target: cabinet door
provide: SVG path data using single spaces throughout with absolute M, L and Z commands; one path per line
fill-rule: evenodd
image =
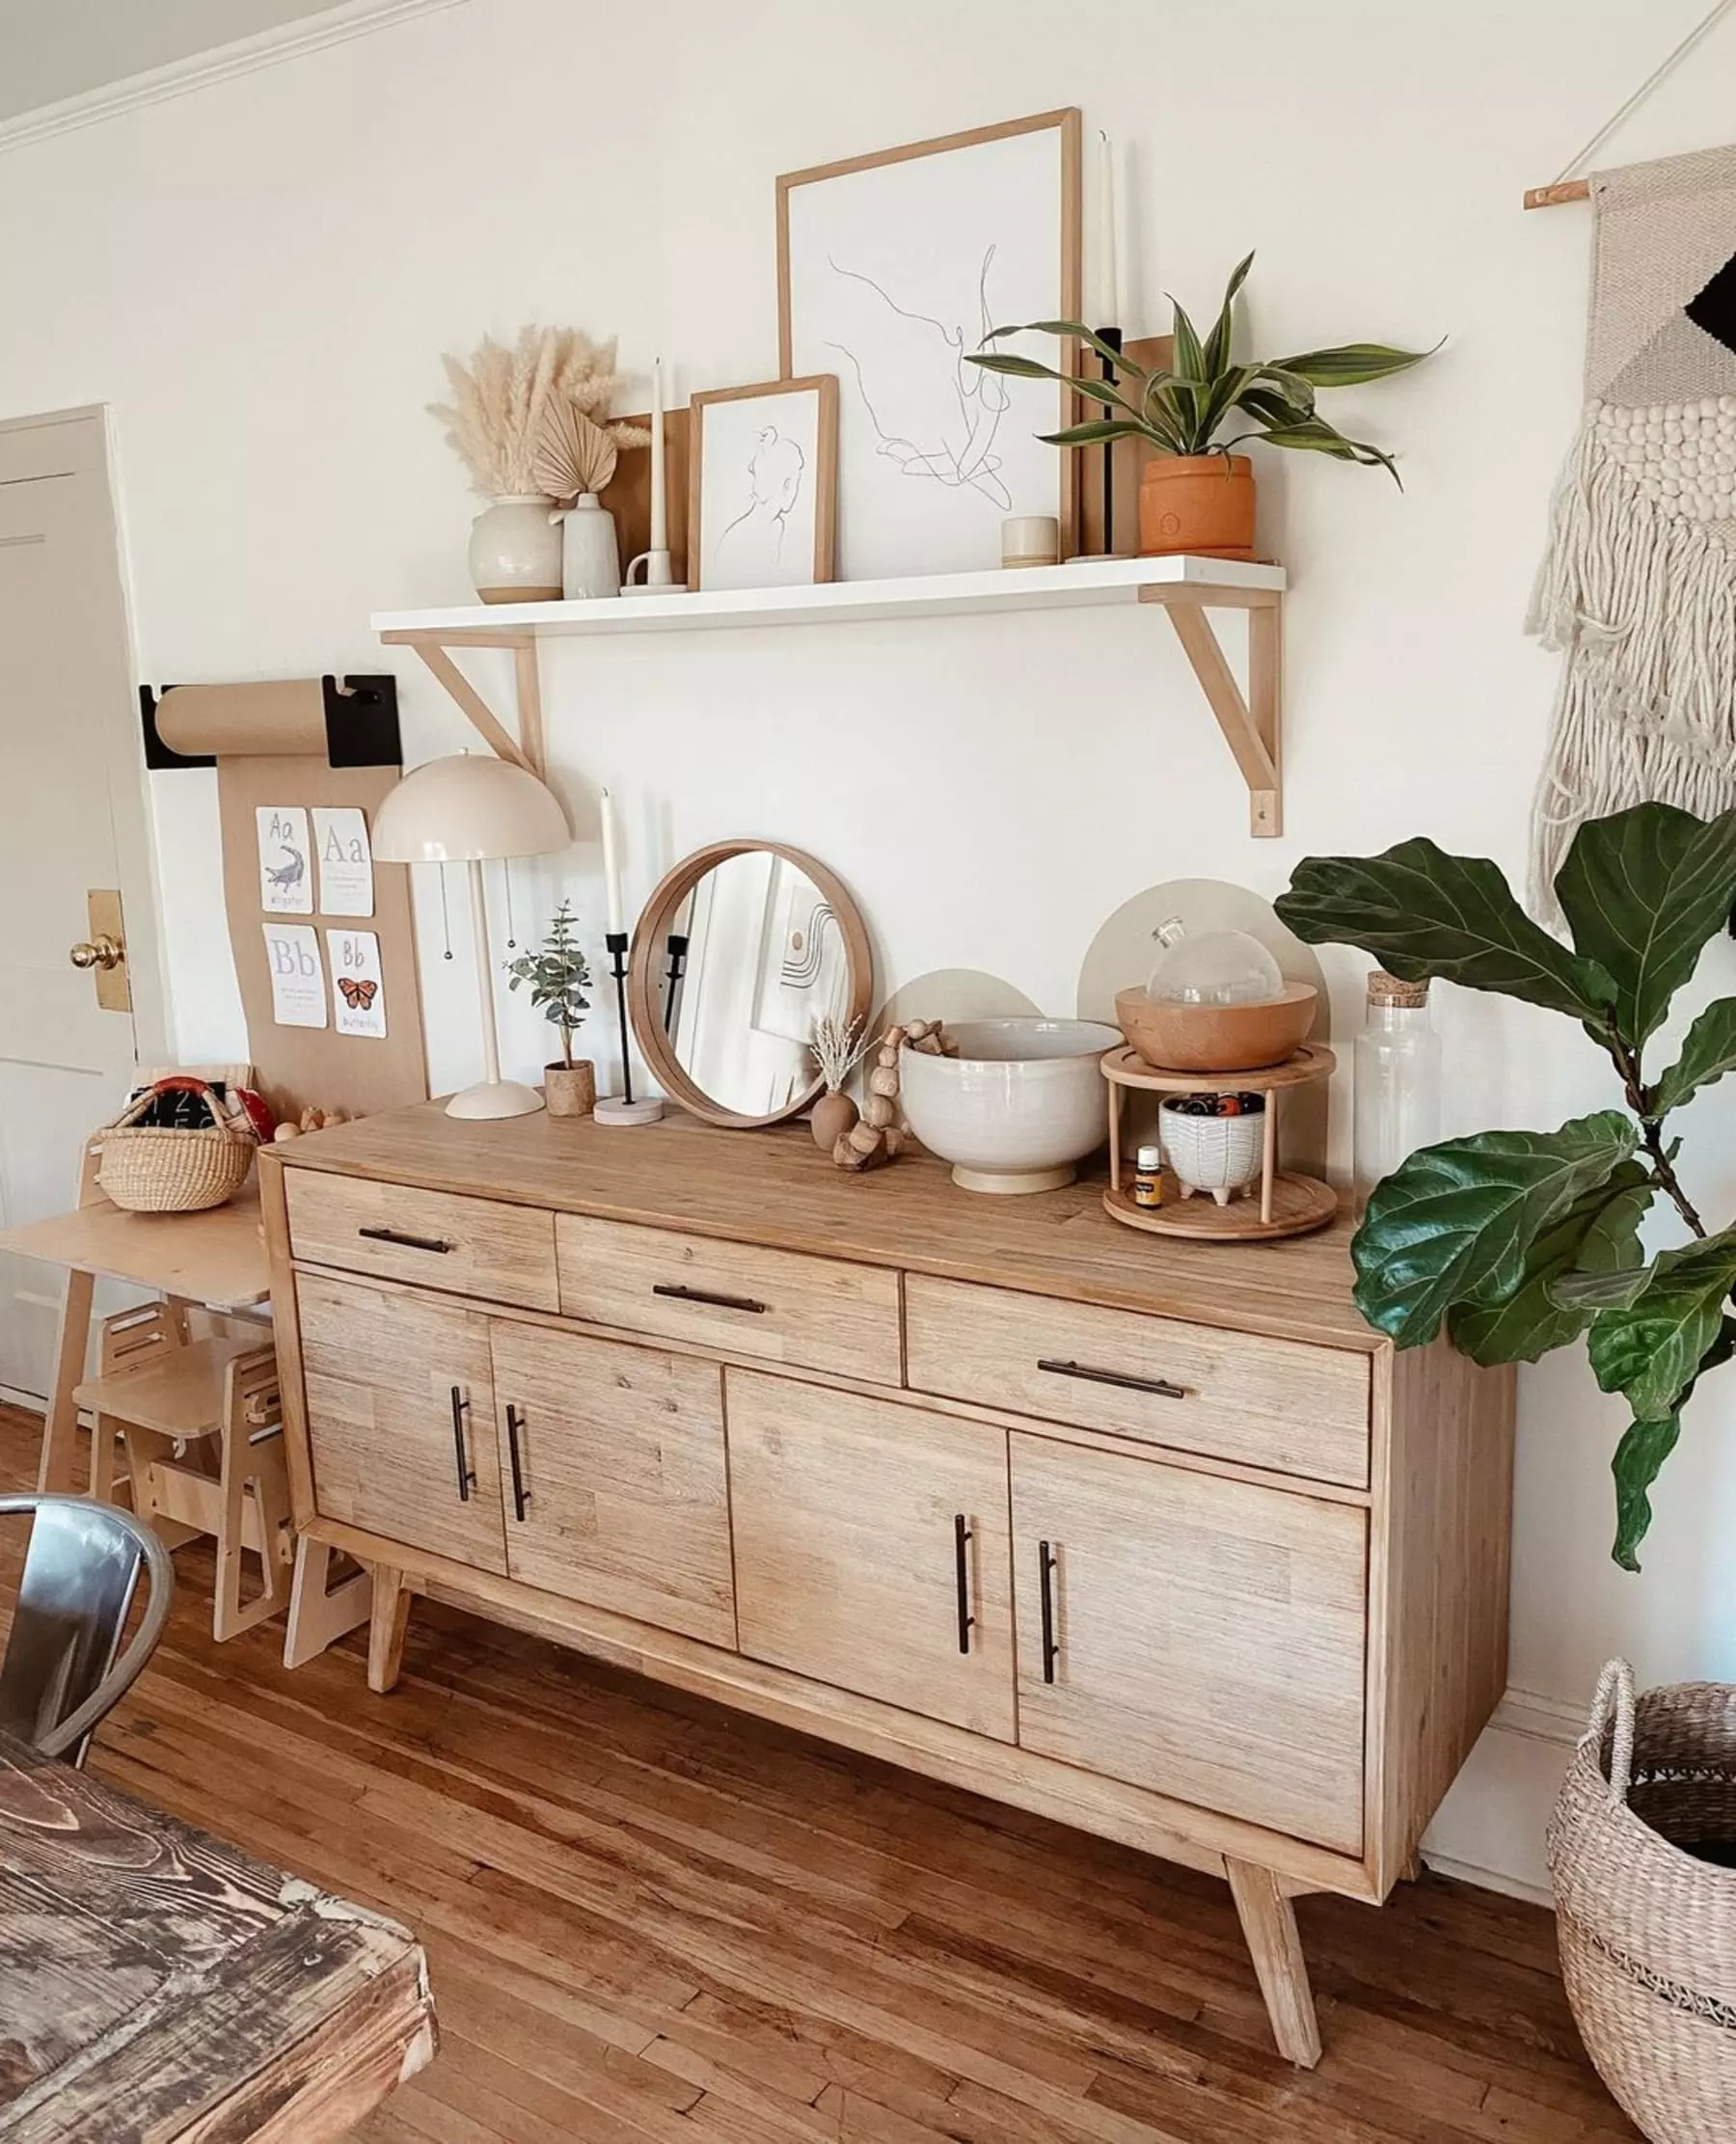
M 1011 1448 L 1020 1747 L 1349 1854 L 1362 1849 L 1367 1518 L 1363 1508 L 1014 1432 Z
M 735 1628 L 720 1369 L 653 1350 L 498 1320 L 493 1328 L 493 1356 L 502 1464 L 506 1483 L 508 1570 L 515 1580 L 720 1645 L 735 1646 Z
M 498 1574 L 506 1569 L 500 1477 L 497 1462 L 487 1316 L 406 1293 L 302 1272 L 296 1285 L 316 1506 L 322 1515 Z
M 1005 1432 L 990 1426 L 731 1369 L 725 1374 L 740 1644 L 744 1653 L 844 1689 L 1010 1742 L 1015 1732 Z

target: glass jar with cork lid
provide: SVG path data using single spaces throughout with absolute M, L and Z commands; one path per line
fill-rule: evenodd
M 1428 981 L 1408 982 L 1377 968 L 1368 976 L 1366 1022 L 1354 1045 L 1353 1152 L 1357 1209 L 1360 1214 L 1375 1185 L 1418 1149 L 1434 1143 L 1440 1137 L 1441 1043 L 1431 1024 Z

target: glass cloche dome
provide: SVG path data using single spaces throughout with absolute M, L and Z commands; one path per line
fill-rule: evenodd
M 1163 946 L 1147 984 L 1148 996 L 1160 1001 L 1204 1005 L 1234 1005 L 1267 1001 L 1280 995 L 1284 989 L 1284 975 L 1272 954 L 1251 935 L 1237 929 L 1221 929 L 1189 936 L 1180 918 L 1170 918 L 1155 932 Z

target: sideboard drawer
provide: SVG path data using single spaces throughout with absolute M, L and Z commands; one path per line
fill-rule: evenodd
M 899 1276 L 894 1270 L 675 1234 L 665 1230 L 563 1213 L 556 1218 L 561 1309 L 566 1316 L 657 1338 L 680 1339 L 708 1348 L 891 1385 L 900 1381 L 902 1363 Z
M 906 1279 L 908 1378 L 911 1388 L 1310 1479 L 1362 1489 L 1370 1479 L 1370 1358 L 1358 1353 L 1243 1334 L 1186 1322 L 910 1275 Z
M 292 1254 L 300 1260 L 553 1313 L 558 1306 L 554 1220 L 549 1211 L 383 1182 L 289 1168 L 285 1173 Z

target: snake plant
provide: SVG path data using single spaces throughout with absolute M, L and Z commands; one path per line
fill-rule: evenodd
M 1171 369 L 1154 371 L 1136 364 L 1078 321 L 1053 320 L 991 329 L 986 341 L 1035 332 L 1085 343 L 1102 359 L 1114 377 L 1089 378 L 1053 369 L 1020 354 L 984 350 L 967 361 L 1003 376 L 1061 382 L 1111 413 L 1040 437 L 1059 447 L 1085 447 L 1132 436 L 1142 437 L 1162 455 L 1229 454 L 1248 439 L 1369 466 L 1381 465 L 1398 481 L 1393 456 L 1372 445 L 1348 438 L 1316 413 L 1316 390 L 1367 383 L 1405 369 L 1431 354 L 1367 342 L 1316 350 L 1263 363 L 1237 364 L 1232 357 L 1232 310 L 1256 257 L 1250 252 L 1231 275 L 1216 321 L 1203 339 L 1182 306 L 1172 297 L 1174 321 Z M 1246 428 L 1219 436 L 1239 420 Z

